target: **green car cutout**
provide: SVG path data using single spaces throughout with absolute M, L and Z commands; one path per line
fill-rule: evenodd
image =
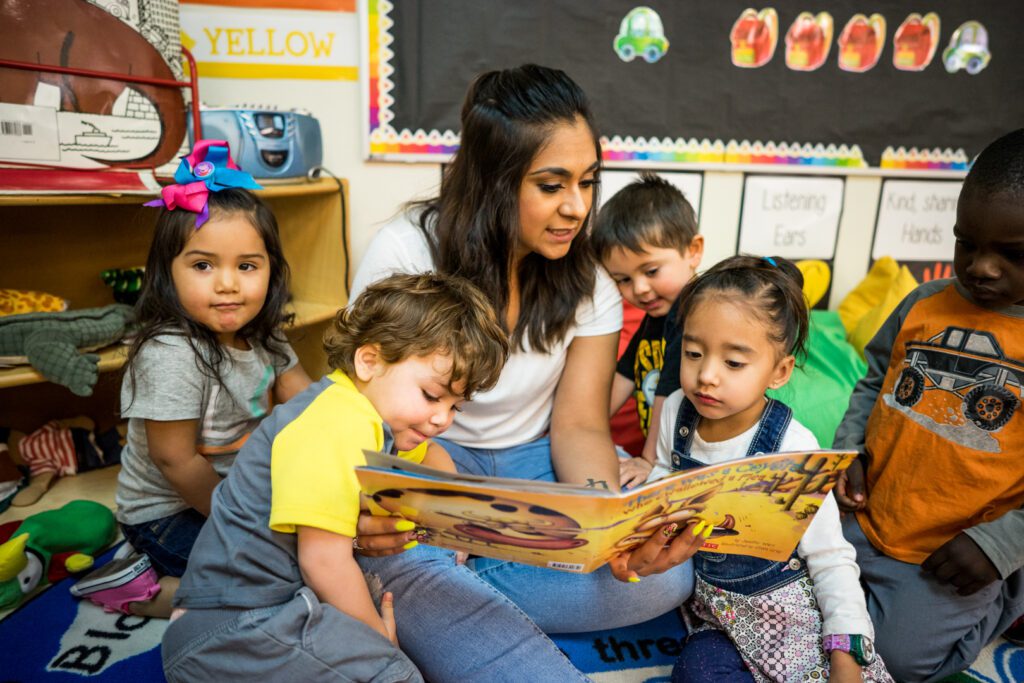
M 956 29 L 952 35 L 948 46 L 943 53 L 943 60 L 945 68 L 949 73 L 954 73 L 961 69 L 965 69 L 969 75 L 976 75 L 987 66 L 991 58 L 991 54 L 988 48 L 988 38 L 987 31 L 981 23 L 972 20 L 966 22 Z
M 629 62 L 639 55 L 648 63 L 657 62 L 667 51 L 669 47 L 669 41 L 665 38 L 663 26 L 660 16 L 653 9 L 641 6 L 633 9 L 624 17 L 620 25 L 619 33 L 615 38 L 613 44 L 615 51 L 623 61 Z

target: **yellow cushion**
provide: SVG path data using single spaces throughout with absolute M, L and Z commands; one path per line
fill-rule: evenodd
M 807 302 L 808 308 L 813 308 L 818 303 L 828 290 L 831 276 L 830 268 L 826 262 L 819 260 L 801 260 L 795 264 L 804 277 L 803 289 Z
M 841 303 L 838 311 L 847 333 L 847 338 L 851 345 L 863 356 L 864 348 L 902 299 L 918 286 L 917 282 L 906 266 L 901 266 L 890 257 L 884 257 L 877 261 L 864 279 Z

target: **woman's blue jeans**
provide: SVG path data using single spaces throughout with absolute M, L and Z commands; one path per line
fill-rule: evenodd
M 679 606 L 693 591 L 693 571 L 689 562 L 664 573 L 645 577 L 638 583 L 623 583 L 614 578 L 607 566 L 588 574 L 576 574 L 485 558 L 473 559 L 470 568 L 454 566 L 453 552 L 423 547 L 387 558 L 358 558 L 365 573 L 382 581 L 384 589 L 394 593 L 399 643 L 430 681 L 579 680 L 583 678 L 544 633 L 580 632 L 616 628 L 649 620 Z M 548 437 L 521 446 L 497 450 L 467 448 L 442 439 L 436 440 L 448 451 L 460 471 L 490 476 L 554 481 Z

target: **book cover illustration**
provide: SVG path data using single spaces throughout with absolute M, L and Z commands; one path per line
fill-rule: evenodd
M 847 451 L 809 451 L 750 457 L 683 472 L 619 493 L 566 484 L 485 477 L 444 472 L 382 454 L 366 452 L 367 466 L 355 468 L 373 514 L 400 515 L 413 521 L 426 532 L 426 543 L 482 556 L 577 572 L 591 572 L 617 553 L 636 547 L 665 524 L 676 521 L 683 530 L 686 521 L 695 517 L 714 524 L 714 530 L 701 549 L 728 554 L 741 554 L 779 561 L 788 559 L 826 496 L 857 453 Z

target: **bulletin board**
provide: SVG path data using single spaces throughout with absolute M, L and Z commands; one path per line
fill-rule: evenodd
M 918 171 L 963 170 L 988 141 L 1024 122 L 1024 72 L 1017 46 L 1024 31 L 1024 15 L 1014 2 L 980 3 L 963 0 L 933 0 L 919 8 L 898 0 L 787 2 L 750 7 L 750 0 L 703 2 L 645 0 L 646 12 L 633 0 L 524 0 L 514 3 L 473 2 L 466 0 L 360 0 L 363 39 L 363 85 L 366 99 L 365 153 L 369 159 L 437 162 L 449 158 L 458 146 L 459 110 L 468 83 L 481 71 L 532 62 L 564 69 L 588 92 L 603 138 L 605 161 L 715 168 L 728 165 L 802 166 L 831 173 L 859 167 Z

